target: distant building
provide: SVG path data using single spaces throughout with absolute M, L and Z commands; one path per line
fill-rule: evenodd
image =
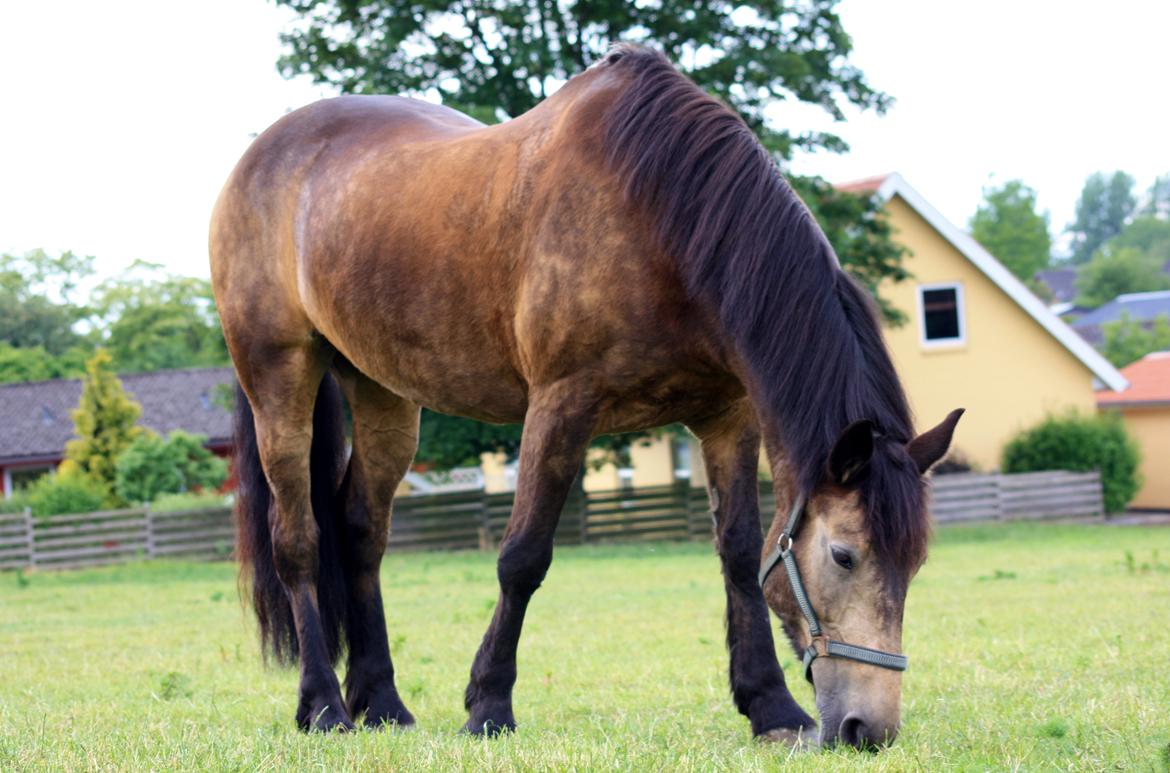
M 1111 301 L 1079 317 L 1072 323 L 1072 327 L 1086 340 L 1098 347 L 1104 342 L 1104 333 L 1103 326 L 1107 323 L 1118 321 L 1125 315 L 1147 327 L 1152 326 L 1156 318 L 1160 315 L 1170 316 L 1170 290 L 1162 291 L 1123 294 Z
M 1130 388 L 1122 392 L 1104 391 L 1097 394 L 1097 405 L 1103 411 L 1119 411 L 1130 433 L 1136 438 L 1141 448 L 1142 456 L 1140 471 L 1143 477 L 1143 485 L 1132 503 L 1131 507 L 1170 510 L 1170 351 L 1149 354 L 1121 370 L 1130 383 Z
M 1053 306 L 1066 305 L 1072 305 L 1076 298 L 1076 269 L 1072 268 L 1065 269 L 1047 269 L 1035 272 L 1035 280 L 1046 287 L 1052 295 L 1052 301 L 1048 304 Z
M 71 413 L 80 401 L 82 385 L 80 380 L 53 380 L 0 385 L 0 478 L 5 498 L 55 467 L 63 460 L 66 442 L 75 436 Z M 171 370 L 121 376 L 122 387 L 143 407 L 139 424 L 163 435 L 177 429 L 206 436 L 208 448 L 218 455 L 227 456 L 231 448 L 231 414 L 221 403 L 219 392 L 234 385 L 234 370 L 227 367 Z

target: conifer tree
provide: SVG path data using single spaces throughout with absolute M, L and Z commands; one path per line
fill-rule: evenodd
M 104 484 L 108 490 L 113 491 L 116 474 L 115 464 L 118 456 L 143 430 L 135 425 L 141 413 L 141 406 L 127 395 L 113 370 L 113 359 L 106 350 L 100 348 L 87 363 L 80 403 L 71 415 L 74 422 L 76 439 L 69 441 L 66 446 L 66 460 L 76 466 L 77 470 Z

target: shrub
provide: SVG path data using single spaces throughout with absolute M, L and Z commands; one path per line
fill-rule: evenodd
M 27 502 L 34 516 L 44 516 L 60 514 L 85 513 L 101 510 L 110 505 L 111 493 L 101 482 L 67 465 L 62 465 L 57 474 L 41 477 L 27 488 Z
M 163 494 L 151 502 L 151 510 L 158 512 L 192 510 L 227 506 L 229 498 L 222 494 L 212 492 L 210 493 L 185 493 Z
M 960 450 L 956 449 L 951 452 L 943 461 L 935 465 L 931 470 L 932 474 L 937 476 L 941 475 L 969 473 L 974 471 L 974 467 L 965 454 Z
M 29 505 L 27 494 L 23 491 L 19 491 L 6 498 L 0 496 L 0 514 L 22 513 Z
M 1100 470 L 1105 508 L 1107 512 L 1122 512 L 1140 487 L 1141 482 L 1138 468 L 1140 453 L 1137 443 L 1126 431 L 1118 415 L 1084 416 L 1071 412 L 1062 416 L 1050 416 L 1035 426 L 1021 432 L 1004 447 L 1002 462 L 1003 471 L 1009 473 L 1039 471 L 1055 469 L 1078 471 Z
M 227 462 L 212 455 L 203 445 L 204 437 L 175 430 L 165 439 L 151 432 L 138 437 L 119 455 L 115 465 L 116 492 L 122 499 L 132 502 L 152 502 L 162 495 L 218 488 L 227 477 Z

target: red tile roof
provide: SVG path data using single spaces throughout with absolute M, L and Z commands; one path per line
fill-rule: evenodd
M 888 173 L 874 176 L 838 184 L 834 186 L 837 190 L 852 193 L 873 193 L 877 191 L 888 176 Z
M 1170 404 L 1170 351 L 1152 353 L 1122 369 L 1122 373 L 1130 383 L 1130 387 L 1122 392 L 1104 390 L 1097 392 L 1097 406 L 1113 406 Z

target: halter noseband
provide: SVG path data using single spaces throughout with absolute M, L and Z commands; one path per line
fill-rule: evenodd
M 812 663 L 818 657 L 838 657 L 897 671 L 906 671 L 908 660 L 906 656 L 846 643 L 830 639 L 823 631 L 808 596 L 792 550 L 794 543 L 794 536 L 804 512 L 806 503 L 804 495 L 799 495 L 795 501 L 787 524 L 764 563 L 759 574 L 759 583 L 761 587 L 779 562 L 783 561 L 797 603 L 809 627 L 811 642 L 802 655 L 806 680 L 812 683 Z

